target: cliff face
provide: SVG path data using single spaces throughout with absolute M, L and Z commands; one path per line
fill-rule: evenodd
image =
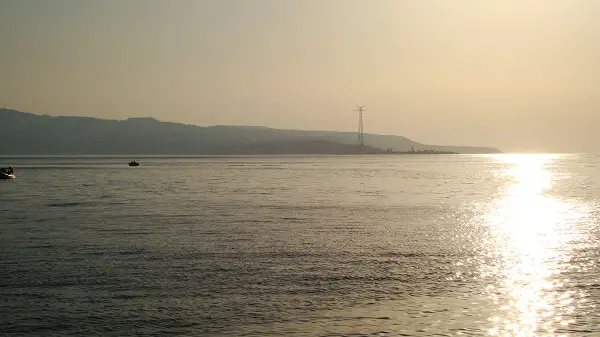
M 125 120 L 110 120 L 82 117 L 53 117 L 28 113 L 7 109 L 0 109 L 0 154 L 189 154 L 287 154 L 310 153 L 321 154 L 352 153 L 356 143 L 356 134 L 349 132 L 282 130 L 263 127 L 228 126 L 217 126 L 203 127 L 176 123 L 162 122 L 152 118 L 132 118 Z M 498 153 L 498 149 L 475 147 L 433 146 L 421 144 L 400 136 L 365 134 L 365 147 L 361 153 L 375 153 L 391 148 L 396 151 L 406 151 L 412 148 L 423 150 L 431 149 L 463 153 Z

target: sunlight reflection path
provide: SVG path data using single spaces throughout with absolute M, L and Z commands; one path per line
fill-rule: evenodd
M 500 269 L 495 271 L 503 276 L 503 283 L 498 288 L 490 286 L 491 297 L 498 309 L 490 319 L 493 327 L 490 331 L 491 335 L 526 336 L 553 335 L 557 329 L 575 323 L 572 319 L 564 318 L 572 315 L 575 308 L 574 300 L 577 296 L 572 292 L 564 291 L 563 280 L 560 276 L 571 257 L 569 242 L 574 239 L 573 225 L 581 216 L 572 204 L 547 196 L 545 192 L 552 187 L 552 174 L 547 167 L 556 158 L 551 155 L 507 155 L 497 158 L 509 167 L 504 172 L 510 181 L 501 197 L 496 200 L 486 220 L 492 231 L 492 237 L 488 245 L 502 262 Z

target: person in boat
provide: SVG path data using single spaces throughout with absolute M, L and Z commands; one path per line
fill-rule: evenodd
M 8 173 L 10 174 L 14 174 L 12 173 L 14 172 L 11 166 L 9 165 L 8 169 Z

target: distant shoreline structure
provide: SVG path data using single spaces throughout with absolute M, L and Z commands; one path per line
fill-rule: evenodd
M 383 154 L 394 155 L 411 155 L 430 154 L 461 154 L 457 152 L 444 151 L 426 150 L 422 150 L 424 151 L 403 151 L 387 152 Z
M 392 154 L 390 155 L 397 154 L 460 154 L 459 152 L 447 151 L 442 151 L 430 149 L 418 150 L 414 150 L 414 146 L 410 151 L 393 151 L 393 149 L 389 148 L 386 150 L 386 154 Z

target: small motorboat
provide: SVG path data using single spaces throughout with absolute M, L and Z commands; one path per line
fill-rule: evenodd
M 139 163 L 134 160 L 134 161 L 129 162 L 129 164 L 127 165 L 132 166 L 139 166 Z
M 12 168 L 12 167 L 9 166 L 8 168 L 0 168 L 0 180 L 4 180 L 15 179 L 16 177 Z

